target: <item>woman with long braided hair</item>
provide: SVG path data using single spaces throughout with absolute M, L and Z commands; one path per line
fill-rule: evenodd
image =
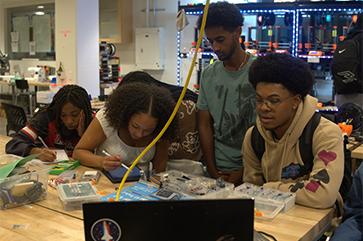
M 77 85 L 66 85 L 55 94 L 51 103 L 40 110 L 28 121 L 27 125 L 14 136 L 6 145 L 6 153 L 13 154 L 21 156 L 25 156 L 38 153 L 42 153 L 38 158 L 46 162 L 50 162 L 56 160 L 56 153 L 44 147 L 38 137 L 42 138 L 48 147 L 52 147 L 58 149 L 64 149 L 70 157 L 73 155 L 73 150 L 95 115 L 92 110 L 88 93 L 85 89 Z

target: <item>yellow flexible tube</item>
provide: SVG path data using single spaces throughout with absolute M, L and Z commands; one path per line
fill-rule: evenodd
M 119 196 L 123 186 L 129 174 L 144 154 L 160 139 L 169 126 L 176 114 L 179 108 L 187 89 L 194 67 L 194 65 L 192 64 L 187 77 L 184 87 L 176 105 L 168 121 L 161 131 L 157 136 L 145 149 L 137 158 L 130 167 L 128 171 L 126 173 L 121 182 L 116 195 L 116 201 L 119 201 Z M 200 32 L 197 43 L 196 48 L 192 62 L 193 63 L 197 62 L 196 61 L 198 51 L 203 36 L 205 24 L 209 6 L 209 0 L 207 0 L 206 4 L 204 8 L 204 12 Z

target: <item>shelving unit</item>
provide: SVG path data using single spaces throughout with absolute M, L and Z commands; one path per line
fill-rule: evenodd
M 295 4 L 283 4 L 267 3 L 265 4 L 235 4 L 241 9 L 241 13 L 243 13 L 245 20 L 245 26 L 242 31 L 241 41 L 246 47 L 246 51 L 258 55 L 273 51 L 275 49 L 283 50 L 294 55 L 295 48 L 291 48 L 295 44 L 294 21 L 291 25 L 287 26 L 283 23 L 283 16 L 286 14 L 290 14 L 291 16 L 295 16 Z M 197 73 L 197 79 L 196 84 L 199 84 L 200 74 L 205 65 L 208 65 L 210 59 L 217 58 L 214 54 L 210 46 L 205 41 L 201 44 L 203 49 L 200 53 L 197 49 L 198 54 Z M 180 66 L 183 59 L 187 58 L 189 54 L 193 54 L 193 52 L 186 53 L 184 49 L 183 53 L 180 49 L 185 48 L 180 30 L 177 33 L 177 50 L 178 54 L 177 65 L 177 83 L 180 83 L 181 77 L 181 71 Z M 272 13 L 278 16 L 274 21 L 278 27 L 266 25 L 264 26 L 257 26 L 256 19 L 257 15 L 267 15 Z M 200 15 L 204 9 L 204 5 L 197 5 L 191 6 L 179 6 L 179 10 L 184 9 L 186 13 L 187 17 L 196 16 Z M 274 32 L 283 37 L 284 37 L 282 41 L 278 40 L 279 43 L 274 43 L 277 41 L 271 37 Z M 252 42 L 258 39 L 258 48 L 252 47 Z M 197 30 L 194 34 L 195 36 L 193 41 L 196 42 L 198 37 L 199 32 Z
M 330 66 L 336 47 L 346 34 L 353 15 L 357 14 L 362 11 L 362 2 L 297 2 L 295 3 L 260 3 L 236 4 L 245 18 L 245 25 L 243 28 L 241 37 L 246 51 L 258 55 L 262 55 L 271 52 L 285 52 L 302 59 L 309 64 L 315 76 L 316 82 L 315 87 L 315 91 L 311 93 L 321 101 L 325 102 L 333 100 L 334 94 L 333 86 L 330 71 Z M 182 60 L 193 52 L 186 53 L 181 31 L 177 31 L 177 37 L 178 56 L 177 63 L 177 82 L 179 83 L 182 77 L 180 68 Z M 200 15 L 204 9 L 204 5 L 198 3 L 197 5 L 179 6 L 179 10 L 184 9 L 186 13 L 187 17 Z M 213 50 L 203 51 L 197 54 L 201 56 L 209 55 L 213 55 Z M 269 19 L 272 14 L 273 22 L 266 20 L 265 24 L 258 21 L 264 18 Z M 195 64 L 202 68 L 198 70 L 200 72 L 204 65 L 199 62 Z M 321 89 L 320 94 L 316 89 Z M 183 36 L 188 35 L 183 32 Z
M 310 3 L 299 4 L 296 10 L 296 32 L 296 37 L 297 41 L 295 46 L 296 52 L 296 57 L 302 59 L 308 63 L 315 77 L 316 82 L 312 94 L 318 98 L 320 102 L 327 102 L 334 101 L 335 92 L 333 86 L 333 81 L 330 68 L 337 45 L 346 37 L 354 15 L 362 11 L 362 4 L 358 2 L 327 2 L 321 3 L 314 2 Z M 351 30 L 354 26 L 351 26 Z

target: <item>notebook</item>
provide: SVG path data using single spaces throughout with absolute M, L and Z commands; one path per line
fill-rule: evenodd
M 181 240 L 243 240 L 248 241 L 253 240 L 254 227 L 254 199 L 199 199 L 194 200 L 141 201 L 111 202 L 83 203 L 83 209 L 85 236 L 85 240 L 130 240 L 134 241 L 143 240 L 156 240 L 160 241 Z
M 52 150 L 56 152 L 56 159 L 52 162 L 44 162 L 37 158 L 35 158 L 32 162 L 32 163 L 49 164 L 56 164 L 60 162 L 65 160 L 69 160 L 68 154 L 64 151 L 66 150 Z

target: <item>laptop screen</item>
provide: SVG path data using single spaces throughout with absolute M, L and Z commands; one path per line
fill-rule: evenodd
M 156 240 L 160 241 L 167 240 L 216 240 L 220 241 L 233 240 L 253 240 L 254 210 L 254 201 L 251 199 L 200 199 L 196 200 L 149 201 L 132 201 L 85 203 L 83 207 L 85 235 L 86 240 L 125 240 L 129 241 L 146 240 Z

